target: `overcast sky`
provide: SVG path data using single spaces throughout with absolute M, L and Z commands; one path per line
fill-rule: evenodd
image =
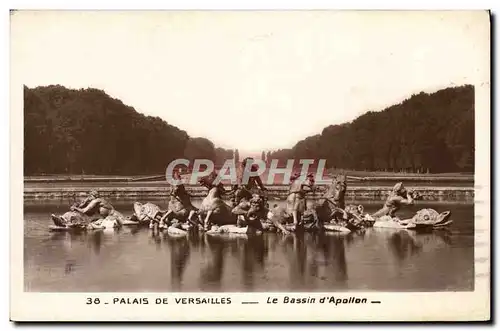
M 58 84 L 71 88 L 97 87 L 142 113 L 160 117 L 169 123 L 187 131 L 190 136 L 203 136 L 224 148 L 239 148 L 242 153 L 290 147 L 299 140 L 318 133 L 327 125 L 349 121 L 370 110 L 378 111 L 421 91 L 431 92 L 444 87 L 485 82 L 489 73 L 481 71 L 480 64 L 489 61 L 487 15 L 483 12 L 406 12 L 231 12 L 103 12 L 19 12 L 11 16 L 12 58 L 16 61 L 11 70 L 29 87 Z

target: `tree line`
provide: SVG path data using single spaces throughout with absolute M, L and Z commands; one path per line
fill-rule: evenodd
M 91 88 L 76 90 L 57 85 L 32 88 L 24 87 L 24 175 L 49 174 L 107 174 L 126 175 L 163 173 L 167 164 L 178 158 L 196 159 L 201 158 L 213 160 L 218 165 L 222 165 L 226 159 L 240 160 L 239 151 L 217 147 L 208 139 L 201 137 L 191 137 L 184 131 L 159 118 L 140 114 L 133 108 L 109 96 L 103 91 Z M 278 159 L 283 167 L 287 159 L 327 159 L 327 166 L 341 169 L 426 172 L 474 171 L 474 89 L 472 85 L 444 89 L 431 94 L 421 93 L 379 112 L 370 111 L 349 123 L 328 126 L 319 134 L 303 139 L 291 148 L 274 151 L 262 151 L 261 158 L 268 163 L 273 159 Z
M 225 159 L 239 157 L 238 151 L 216 148 L 210 140 L 202 137 L 191 137 L 184 131 L 166 122 L 159 117 L 145 116 L 134 109 L 111 97 L 101 90 L 91 88 L 75 90 L 58 85 L 32 88 L 24 87 L 24 175 L 47 174 L 108 174 L 125 175 L 163 173 L 167 164 L 178 158 L 186 158 L 190 160 L 203 157 L 222 165 Z
M 446 88 L 433 93 L 419 93 L 397 104 L 378 112 L 370 111 L 348 123 L 326 126 L 321 133 L 306 138 L 298 142 L 290 149 L 281 149 L 271 153 L 271 158 L 279 159 L 281 165 L 285 165 L 287 159 L 307 158 L 312 159 L 326 159 L 327 167 L 340 169 L 419 173 L 426 172 L 474 172 L 475 131 L 474 112 L 474 88 L 471 84 L 458 87 Z

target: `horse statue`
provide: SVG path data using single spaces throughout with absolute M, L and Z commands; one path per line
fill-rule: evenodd
M 160 222 L 165 222 L 167 211 L 160 209 L 158 205 L 151 203 L 146 203 L 134 202 L 134 213 L 131 219 L 136 221 L 138 225 L 139 224 L 149 224 L 149 227 L 155 232 L 160 229 L 159 226 Z M 182 236 L 187 235 L 188 231 L 192 228 L 192 224 L 178 222 L 167 226 L 167 234 L 175 236 Z
M 159 222 L 159 229 L 170 226 L 174 223 L 189 223 L 194 226 L 197 225 L 197 219 L 194 218 L 198 210 L 191 202 L 191 198 L 183 183 L 173 184 L 170 194 L 170 199 L 168 205 L 167 211 L 162 216 Z
M 262 230 L 262 225 L 261 221 L 266 219 L 268 210 L 266 204 L 266 198 L 258 194 L 252 194 L 250 190 L 244 185 L 236 186 L 230 191 L 226 191 L 221 183 L 214 185 L 215 175 L 214 173 L 200 179 L 198 182 L 209 190 L 207 195 L 202 201 L 198 214 L 200 222 L 207 232 L 212 224 L 222 228 L 223 231 L 238 233 L 246 230 L 244 229 L 239 230 L 234 227 Z M 223 196 L 229 194 L 233 195 L 232 201 L 229 205 L 224 201 Z
M 197 221 L 194 216 L 197 212 L 197 208 L 192 204 L 190 196 L 182 182 L 178 184 L 173 184 L 170 193 L 170 197 L 167 210 L 161 210 L 160 207 L 152 203 L 148 203 L 144 204 L 137 202 L 134 203 L 134 213 L 132 219 L 142 223 L 148 222 L 151 229 L 160 228 L 158 229 L 168 228 L 172 226 L 186 228 L 185 224 L 197 225 Z
M 314 190 L 314 180 L 312 174 L 308 174 L 305 181 L 299 180 L 300 174 L 296 173 L 291 178 L 289 193 L 286 200 L 286 206 L 280 206 L 276 204 L 270 209 L 267 216 L 268 224 L 275 228 L 282 233 L 287 234 L 291 231 L 295 231 L 297 227 L 303 225 L 303 222 L 308 220 L 307 205 L 306 194 Z
M 233 207 L 232 211 L 236 214 L 240 214 L 244 211 L 246 212 L 250 205 L 250 201 L 253 195 L 251 191 L 244 185 L 234 185 L 231 192 L 230 192 L 232 196 L 230 206 Z
M 333 178 L 331 184 L 327 186 L 327 188 L 325 192 L 314 207 L 314 212 L 316 213 L 317 217 L 322 223 L 334 221 L 338 221 L 342 219 L 347 219 L 345 208 L 345 196 L 347 189 L 347 181 L 346 176 L 340 175 Z
M 223 199 L 223 195 L 227 193 L 221 182 L 215 186 L 214 181 L 214 172 L 212 174 L 199 179 L 198 183 L 208 189 L 208 195 L 203 199 L 199 209 L 198 216 L 200 224 L 202 224 L 205 231 L 209 230 L 212 224 L 220 226 L 232 224 L 236 225 L 237 221 L 235 215 L 231 213 L 232 208 Z
M 249 188 L 248 185 L 233 186 L 233 196 L 231 205 L 234 206 L 231 211 L 233 214 L 238 216 L 238 221 L 241 222 L 250 221 L 248 220 L 254 221 L 258 219 L 262 222 L 265 222 L 267 218 L 267 214 L 269 210 L 267 195 L 260 189 L 259 193 L 255 193 L 255 189 Z
M 267 216 L 269 210 L 264 202 L 264 198 L 257 194 L 253 194 L 252 198 L 249 201 L 249 205 L 248 209 L 240 210 L 236 213 L 231 213 L 236 219 L 236 224 L 227 224 L 213 227 L 206 233 L 211 235 L 218 234 L 242 234 L 246 235 L 251 234 L 260 234 L 267 229 L 264 226 Z
M 373 224 L 371 219 L 364 215 L 364 207 L 361 205 L 345 205 L 345 196 L 347 188 L 347 181 L 345 175 L 339 175 L 334 177 L 321 197 L 317 201 L 313 202 L 312 206 L 305 211 L 302 219 L 304 223 L 304 228 L 309 231 L 323 231 L 321 230 L 340 232 L 347 232 L 356 231 L 364 228 L 369 227 Z

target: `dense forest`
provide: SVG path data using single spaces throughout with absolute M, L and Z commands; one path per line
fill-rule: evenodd
M 24 89 L 24 175 L 45 174 L 104 174 L 109 175 L 162 174 L 169 162 L 178 158 L 207 158 L 223 164 L 225 158 L 233 158 L 233 151 L 215 147 L 210 140 L 199 137 L 191 137 L 184 131 L 167 123 L 163 119 L 143 115 L 116 99 L 112 98 L 101 90 L 91 89 L 73 90 L 57 85 Z
M 290 149 L 285 149 L 272 152 L 270 158 L 280 159 L 280 164 L 285 164 L 285 159 L 311 158 L 311 159 L 327 159 L 327 166 L 333 168 L 357 170 L 403 172 L 474 172 L 474 164 L 475 129 L 474 122 L 474 87 L 469 85 L 458 87 L 448 88 L 429 94 L 423 92 L 378 112 L 368 112 L 349 123 L 326 126 L 320 134 L 305 138 Z
M 210 158 L 220 165 L 228 158 L 239 158 L 238 150 L 229 150 L 217 147 L 208 139 L 201 137 L 191 137 L 184 131 L 157 117 L 146 116 L 97 89 L 72 90 L 58 85 L 24 89 L 24 175 L 47 174 L 87 174 L 126 175 L 163 173 L 167 164 L 176 158 Z M 419 172 L 468 172 L 474 170 L 474 90 L 472 85 L 441 90 L 431 94 L 421 93 L 379 112 L 368 112 L 349 123 L 327 126 L 321 133 L 298 142 L 293 148 L 270 152 L 263 151 L 261 158 L 281 160 L 284 166 L 287 159 L 307 158 L 327 160 L 327 166 L 342 169 Z

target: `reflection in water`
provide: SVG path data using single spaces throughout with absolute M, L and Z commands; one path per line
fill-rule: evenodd
M 135 235 L 139 233 L 140 229 L 140 227 L 138 227 L 133 226 L 129 228 L 131 229 L 130 230 L 129 233 L 133 235 Z
M 101 252 L 101 248 L 103 244 L 103 240 L 105 233 L 102 231 L 94 231 L 90 232 L 58 232 L 54 233 L 50 236 L 50 240 L 56 245 L 61 242 L 61 247 L 65 248 L 66 251 L 71 251 L 74 244 L 79 243 L 86 243 L 91 248 L 93 252 L 97 255 Z
M 74 270 L 75 262 L 74 260 L 68 260 L 67 262 L 66 260 L 65 270 L 65 274 L 69 274 Z
M 150 235 L 151 241 L 156 247 L 157 251 L 160 251 L 161 249 L 162 237 L 161 239 L 162 234 L 154 231 L 150 231 Z
M 195 249 L 199 249 L 204 245 L 203 240 L 203 234 L 199 232 L 194 232 L 189 235 L 189 242 L 191 246 Z
M 299 285 L 301 287 L 305 285 L 305 277 L 307 254 L 307 248 L 304 242 L 304 233 L 300 233 L 291 236 L 292 250 L 293 254 L 288 254 L 289 262 L 291 266 L 290 271 L 291 275 L 290 276 L 292 283 L 295 286 Z M 297 273 L 300 277 L 295 277 Z
M 66 236 L 70 235 L 69 234 L 64 232 L 55 232 L 50 236 L 50 240 L 57 241 L 61 241 L 65 240 Z
M 103 241 L 103 233 L 99 231 L 95 233 L 90 234 L 91 238 L 90 242 L 92 243 L 92 247 L 96 255 L 98 255 L 100 252 Z
M 342 240 L 345 244 L 347 246 L 353 245 L 357 243 L 358 242 L 363 242 L 366 236 L 366 229 L 363 229 L 359 230 L 354 233 L 349 233 L 345 234 L 336 232 L 331 233 L 331 235 L 336 237 L 338 238 L 342 238 Z
M 334 279 L 338 282 L 342 282 L 344 285 L 348 278 L 346 258 L 346 252 L 345 245 L 346 241 L 349 242 L 349 238 L 353 238 L 355 235 L 348 234 L 347 236 L 340 234 L 331 237 L 323 247 L 329 247 L 329 251 L 323 250 L 325 259 L 332 268 L 331 272 L 334 274 Z M 330 243 L 330 246 L 327 244 Z
M 327 280 L 326 274 L 331 281 L 331 286 L 336 285 L 342 287 L 344 287 L 348 278 L 347 270 L 345 244 L 349 236 L 352 236 L 352 234 L 347 235 L 338 233 L 330 234 L 321 233 L 319 234 L 311 235 L 308 241 L 310 244 L 312 255 L 310 262 L 309 261 L 310 267 L 311 275 L 321 280 Z
M 224 290 L 227 285 L 224 279 L 226 269 L 232 274 L 238 269 L 242 290 L 252 291 L 260 287 L 269 277 L 266 273 L 271 251 L 274 257 L 279 256 L 276 262 L 285 267 L 288 275 L 288 287 L 300 290 L 305 290 L 326 285 L 328 289 L 347 289 L 349 276 L 347 264 L 346 251 L 349 246 L 364 245 L 374 232 L 378 238 L 386 237 L 389 251 L 395 258 L 400 268 L 404 267 L 403 262 L 422 253 L 435 251 L 451 245 L 451 233 L 446 231 L 434 231 L 426 233 L 404 230 L 381 231 L 372 228 L 370 236 L 364 232 L 344 234 L 340 233 L 323 233 L 319 234 L 301 233 L 284 236 L 269 234 L 258 236 L 211 236 L 196 232 L 184 237 L 171 237 L 166 232 L 159 233 L 143 229 L 142 233 L 147 232 L 150 244 L 158 251 L 167 251 L 170 256 L 170 289 L 175 292 L 184 290 L 186 271 L 191 262 L 199 271 L 198 285 L 202 290 L 217 291 Z M 85 243 L 96 256 L 101 255 L 104 242 L 116 241 L 124 233 L 120 231 L 104 232 L 100 231 L 85 233 L 54 233 L 49 238 L 58 246 L 63 247 L 60 258 L 65 261 L 64 274 L 69 275 L 76 271 L 77 262 L 70 254 L 79 243 Z M 135 238 L 140 231 L 131 229 L 125 233 Z M 197 261 L 190 262 L 194 253 Z M 377 256 L 383 261 L 385 256 Z
M 172 237 L 165 234 L 163 237 L 164 241 L 170 252 L 170 256 L 171 264 L 170 268 L 171 272 L 171 281 L 172 289 L 177 291 L 181 290 L 182 286 L 182 281 L 185 269 L 188 263 L 189 258 L 190 254 L 190 243 L 187 237 Z
M 214 287 L 220 291 L 221 285 L 221 281 L 223 273 L 225 257 L 224 255 L 225 247 L 223 240 L 219 237 L 215 236 L 205 236 L 205 245 L 208 252 L 209 258 L 208 264 L 201 269 L 200 276 L 200 287 L 203 288 L 210 287 Z
M 389 237 L 389 246 L 392 250 L 397 260 L 402 261 L 415 254 L 421 251 L 421 246 L 410 236 L 406 230 L 402 230 L 396 232 Z
M 283 245 L 283 250 L 288 261 L 290 283 L 293 287 L 302 288 L 309 288 L 319 281 L 328 281 L 333 286 L 343 287 L 348 279 L 346 257 L 345 244 L 346 236 L 341 234 L 336 235 L 316 234 L 293 234 L 288 236 L 282 241 Z
M 445 243 L 449 246 L 453 245 L 452 234 L 452 232 L 451 231 L 447 229 L 444 229 L 437 232 L 436 233 L 443 241 Z
M 252 236 L 246 240 L 242 243 L 243 249 L 242 268 L 243 284 L 246 290 L 252 290 L 254 287 L 254 279 L 255 273 L 257 268 L 261 270 L 264 269 L 266 256 L 268 252 L 263 236 Z
M 148 228 L 126 227 L 119 230 L 78 233 L 48 233 L 47 227 L 51 222 L 49 212 L 25 214 L 25 255 L 24 259 L 26 291 L 191 291 L 257 291 L 261 292 L 379 290 L 389 291 L 400 290 L 432 291 L 473 289 L 474 271 L 473 264 L 474 252 L 473 209 L 468 207 L 453 207 L 454 223 L 449 231 L 435 231 L 424 233 L 408 230 L 381 229 L 373 228 L 364 232 L 345 234 L 336 233 L 279 235 L 275 233 L 266 233 L 260 236 L 211 236 L 196 232 L 186 237 L 172 237 L 165 232 L 154 236 Z
M 434 251 L 441 248 L 449 246 L 452 244 L 451 237 L 451 233 L 448 231 L 428 231 L 424 232 L 420 231 L 419 232 L 408 230 L 399 230 L 391 234 L 388 241 L 390 248 L 397 260 L 401 262 L 411 257 L 419 254 L 425 251 L 425 252 Z

